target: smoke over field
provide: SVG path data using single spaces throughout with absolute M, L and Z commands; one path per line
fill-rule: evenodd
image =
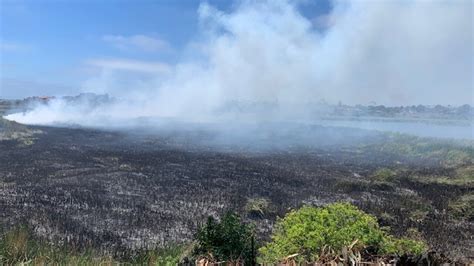
M 104 120 L 128 119 L 142 117 L 171 117 L 188 121 L 230 120 L 263 121 L 291 118 L 308 119 L 312 114 L 304 107 L 324 101 L 332 103 L 366 104 L 372 101 L 388 105 L 435 104 L 465 104 L 473 101 L 473 56 L 473 42 L 472 1 L 369 1 L 333 1 L 329 12 L 315 17 L 303 15 L 305 3 L 287 1 L 242 1 L 226 12 L 204 3 L 199 6 L 199 34 L 180 53 L 179 62 L 172 64 L 144 63 L 106 59 L 85 61 L 94 71 L 81 87 L 83 91 L 108 94 L 118 99 L 113 103 L 90 109 L 88 103 L 70 105 L 59 99 L 25 113 L 9 117 L 19 122 L 40 124 L 67 123 L 104 126 Z M 231 103 L 244 101 L 279 105 L 279 112 L 255 111 L 252 116 L 231 115 L 222 113 Z

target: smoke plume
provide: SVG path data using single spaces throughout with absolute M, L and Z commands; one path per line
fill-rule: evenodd
M 473 103 L 473 5 L 471 1 L 334 1 L 330 13 L 312 17 L 301 15 L 305 4 L 298 1 L 269 1 L 242 1 L 231 12 L 225 12 L 203 2 L 198 9 L 200 28 L 199 37 L 192 41 L 182 53 L 182 60 L 171 67 L 153 64 L 132 64 L 135 70 L 147 68 L 139 75 L 125 75 L 128 64 L 121 62 L 119 69 L 102 64 L 100 70 L 84 84 L 84 90 L 108 94 L 116 98 L 114 103 L 87 109 L 80 105 L 69 106 L 60 99 L 22 114 L 9 115 L 10 119 L 26 123 L 47 124 L 57 122 L 91 125 L 108 120 L 144 117 L 171 117 L 190 120 L 225 119 L 230 117 L 225 111 L 232 102 L 254 102 L 278 105 L 280 111 L 271 113 L 270 118 L 310 116 L 305 108 L 322 100 L 333 103 L 366 104 L 372 101 L 389 105 L 434 104 L 458 104 Z M 269 119 L 268 112 L 256 112 L 251 119 Z

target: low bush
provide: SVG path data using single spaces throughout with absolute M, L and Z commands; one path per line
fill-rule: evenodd
M 302 261 L 317 261 L 324 252 L 331 250 L 336 253 L 344 248 L 348 246 L 360 250 L 368 248 L 378 255 L 391 254 L 402 254 L 407 253 L 414 254 L 418 254 L 425 250 L 426 246 L 423 242 L 406 239 L 398 239 L 389 235 L 380 228 L 375 217 L 361 211 L 356 207 L 352 205 L 344 203 L 335 203 L 323 208 L 306 206 L 287 214 L 284 218 L 277 221 L 272 237 L 272 241 L 260 249 L 261 257 L 262 262 L 275 263 L 283 258 L 293 254 L 299 254 L 298 259 Z
M 253 230 L 251 226 L 243 223 L 237 215 L 233 213 L 227 213 L 222 218 L 220 222 L 216 221 L 213 217 L 209 217 L 206 224 L 197 232 L 196 237 L 197 245 L 193 252 L 196 257 L 205 257 L 207 260 L 216 262 L 221 261 L 236 262 L 238 261 L 245 262 L 245 265 L 251 265 L 255 259 L 254 236 Z

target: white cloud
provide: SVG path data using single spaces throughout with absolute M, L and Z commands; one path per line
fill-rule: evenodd
M 165 41 L 161 39 L 143 35 L 121 36 L 123 35 L 106 35 L 101 38 L 105 41 L 122 50 L 138 50 L 146 52 L 153 52 L 164 51 L 169 49 L 169 44 Z
M 116 59 L 91 59 L 86 61 L 85 63 L 90 66 L 98 67 L 103 69 L 114 70 L 120 70 L 136 72 L 140 72 L 154 74 L 166 74 L 170 72 L 170 65 L 160 62 L 142 61 L 138 60 L 126 59 L 114 58 Z

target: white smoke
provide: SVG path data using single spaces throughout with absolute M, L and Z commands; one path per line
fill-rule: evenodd
M 471 1 L 334 1 L 331 13 L 312 18 L 302 16 L 298 2 L 268 0 L 264 1 L 243 1 L 231 12 L 227 13 L 203 3 L 198 10 L 201 29 L 198 42 L 193 41 L 183 53 L 193 56 L 170 67 L 158 64 L 120 63 L 121 68 L 103 68 L 84 84 L 87 91 L 97 85 L 100 93 L 107 93 L 120 99 L 116 105 L 108 105 L 88 111 L 83 108 L 69 107 L 59 100 L 53 101 L 49 107 L 40 107 L 24 114 L 9 115 L 9 119 L 25 123 L 46 124 L 56 122 L 68 122 L 91 125 L 99 120 L 150 116 L 192 119 L 206 119 L 216 117 L 220 108 L 233 101 L 245 101 L 278 103 L 282 108 L 282 113 L 294 112 L 299 116 L 304 113 L 304 104 L 313 103 L 323 100 L 334 103 L 339 101 L 352 104 L 365 104 L 371 101 L 391 105 L 428 104 L 452 104 L 457 105 L 474 102 L 473 89 L 473 5 Z M 131 65 L 138 69 L 147 68 L 144 75 L 127 76 L 123 69 Z M 103 61 L 99 61 L 103 67 L 108 65 Z

